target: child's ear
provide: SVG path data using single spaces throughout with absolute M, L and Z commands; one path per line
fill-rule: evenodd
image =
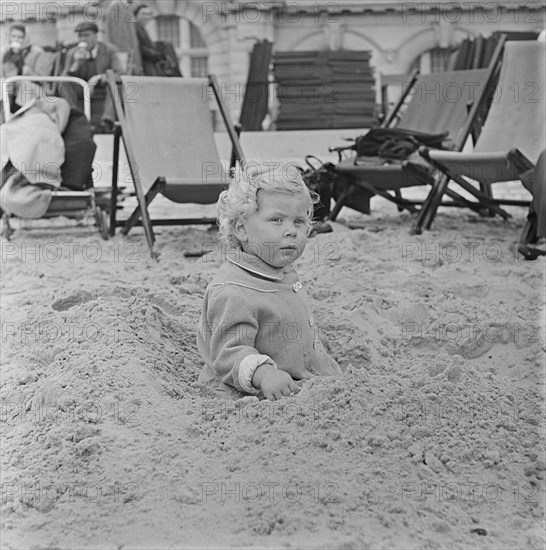
M 248 238 L 245 221 L 243 217 L 239 215 L 239 218 L 234 222 L 233 229 L 234 235 L 239 242 L 247 242 Z

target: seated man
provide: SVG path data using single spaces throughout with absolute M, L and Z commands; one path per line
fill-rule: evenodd
M 123 72 L 121 63 L 115 46 L 98 41 L 98 26 L 92 22 L 82 22 L 76 26 L 75 31 L 78 37 L 79 43 L 67 53 L 65 68 L 62 74 L 77 77 L 89 81 L 93 76 L 100 75 L 100 79 L 91 96 L 92 104 L 92 123 L 95 127 L 95 131 L 107 132 L 112 130 L 115 118 L 114 109 L 111 96 L 107 89 L 106 71 L 110 69 L 119 74 Z M 83 97 L 81 88 L 64 84 L 61 87 L 61 95 L 69 100 L 70 104 L 79 108 L 83 109 Z
M 40 46 L 34 45 L 29 43 L 25 25 L 21 23 L 12 23 L 9 27 L 9 48 L 2 54 L 1 76 L 5 78 L 16 75 L 48 75 L 52 67 L 51 60 L 49 56 L 44 55 L 44 51 Z
M 17 76 L 30 76 L 35 75 L 44 76 L 50 74 L 53 66 L 53 59 L 52 55 L 47 53 L 39 46 L 31 44 L 27 35 L 26 25 L 19 23 L 12 23 L 9 27 L 9 46 L 2 54 L 2 63 L 0 67 L 0 80 L 10 77 Z M 10 107 L 11 112 L 15 112 L 21 106 L 15 103 L 15 97 L 20 85 L 12 84 L 9 91 Z M 34 85 L 34 89 L 38 85 Z

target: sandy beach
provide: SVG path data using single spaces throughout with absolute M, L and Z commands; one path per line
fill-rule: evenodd
M 203 365 L 194 341 L 203 293 L 224 257 L 214 230 L 206 226 L 156 228 L 159 262 L 150 259 L 142 229 L 103 242 L 91 225 L 60 227 L 61 221 L 36 222 L 17 228 L 11 242 L 1 241 L 2 355 L 2 547 L 8 549 L 256 548 L 387 549 L 440 548 L 535 549 L 544 548 L 544 309 L 544 258 L 525 263 L 515 248 L 527 210 L 509 207 L 512 219 L 481 218 L 467 210 L 440 210 L 432 230 L 419 236 L 409 234 L 413 217 L 375 196 L 370 217 L 343 209 L 333 232 L 312 238 L 297 266 L 328 349 L 345 371 L 341 378 L 317 378 L 304 383 L 300 394 L 277 402 L 260 401 L 216 384 L 201 386 L 196 382 Z M 307 152 L 328 160 L 326 145 L 338 145 L 340 137 L 359 135 L 354 130 L 272 137 L 272 143 L 242 136 L 249 158 L 302 161 Z M 111 136 L 98 136 L 98 185 L 109 185 Z M 176 216 L 198 210 L 159 199 L 151 213 Z M 495 186 L 496 193 L 528 198 L 520 183 Z M 229 154 L 224 135 L 217 136 L 223 159 Z M 427 189 L 409 189 L 409 196 L 424 197 Z M 214 215 L 214 207 L 199 208 L 198 213 Z M 212 251 L 202 258 L 186 256 L 204 250 Z

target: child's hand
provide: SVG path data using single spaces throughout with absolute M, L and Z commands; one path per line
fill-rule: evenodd
M 289 396 L 300 391 L 300 387 L 295 382 L 287 372 L 280 370 L 268 364 L 263 364 L 256 369 L 252 378 L 252 385 L 262 391 L 266 399 L 273 400 L 279 399 L 283 396 Z

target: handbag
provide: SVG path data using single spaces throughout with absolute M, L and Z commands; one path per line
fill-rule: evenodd
M 399 128 L 373 128 L 366 134 L 355 139 L 354 148 L 358 156 L 378 156 L 385 159 L 402 160 L 407 158 L 421 146 L 442 149 L 444 140 L 448 137 L 449 132 L 437 134 L 430 134 Z
M 400 128 L 372 128 L 367 134 L 357 137 L 352 145 L 345 147 L 338 147 L 331 149 L 340 152 L 346 150 L 352 150 L 356 151 L 357 157 L 378 157 L 390 160 L 404 160 L 417 151 L 420 146 L 426 146 L 431 148 L 444 149 L 444 142 L 449 134 L 447 131 L 443 133 L 435 134 L 431 134 Z

